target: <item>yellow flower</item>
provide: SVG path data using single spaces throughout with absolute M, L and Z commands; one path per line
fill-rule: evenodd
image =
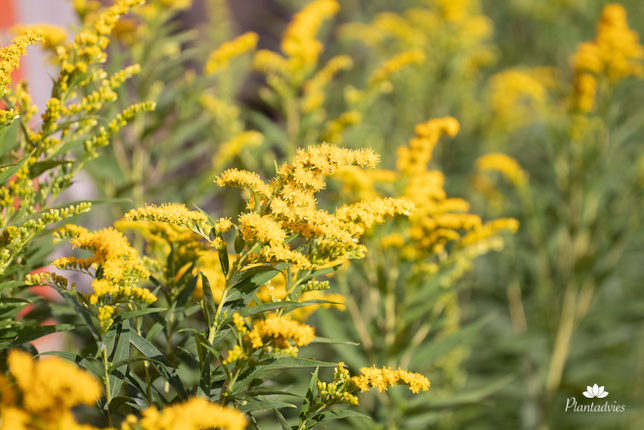
M 248 335 L 251 344 L 253 348 L 260 348 L 271 345 L 279 349 L 283 349 L 296 351 L 298 347 L 305 346 L 311 343 L 315 336 L 315 332 L 314 328 L 305 324 L 294 321 L 286 317 L 278 317 L 274 315 L 270 315 L 266 320 L 258 321 L 253 324 L 253 328 Z
M 66 30 L 62 27 L 50 24 L 31 24 L 30 25 L 20 24 L 16 25 L 11 28 L 11 32 L 18 35 L 28 34 L 31 31 L 35 32 L 41 30 L 44 34 L 43 47 L 46 49 L 54 49 L 65 41 L 68 35 Z
M 16 383 L 15 387 L 8 388 L 8 392 L 3 389 L 2 398 L 3 420 L 7 411 L 11 416 L 8 421 L 22 422 L 23 428 L 31 428 L 31 420 L 43 423 L 42 428 L 72 428 L 70 427 L 59 427 L 64 423 L 76 424 L 73 419 L 71 408 L 80 404 L 93 405 L 102 394 L 101 384 L 88 374 L 72 364 L 57 358 L 42 359 L 38 361 L 33 361 L 30 355 L 18 350 L 9 351 L 8 362 L 10 375 L 14 378 Z M 20 391 L 21 396 L 16 396 L 15 389 Z M 9 427 L 18 429 L 22 427 Z
M 39 29 L 29 30 L 26 34 L 15 37 L 12 41 L 12 45 L 0 49 L 0 96 L 4 95 L 5 90 L 7 85 L 11 83 L 11 73 L 19 66 L 19 60 L 22 55 L 26 55 L 26 47 L 39 41 L 43 41 L 45 37 L 45 33 Z
M 425 55 L 423 51 L 418 49 L 401 53 L 388 60 L 368 78 L 368 87 L 374 88 L 379 84 L 385 81 L 394 73 L 408 65 L 413 63 L 420 64 L 425 61 Z
M 518 162 L 513 158 L 501 153 L 491 153 L 479 157 L 476 162 L 476 167 L 478 171 L 483 171 L 494 170 L 498 171 L 508 178 L 514 185 L 519 186 L 525 184 L 528 180 L 528 174 L 523 170 Z
M 282 229 L 279 223 L 272 220 L 270 216 L 261 216 L 256 213 L 247 213 L 241 215 L 239 219 L 239 229 L 245 241 L 251 243 L 258 242 L 270 244 L 272 246 L 276 246 L 282 244 L 286 238 L 286 234 Z
M 230 186 L 242 188 L 248 187 L 263 196 L 269 196 L 271 193 L 269 186 L 264 183 L 258 174 L 251 172 L 235 169 L 230 169 L 223 172 L 215 181 L 219 187 Z
M 258 35 L 253 32 L 247 32 L 231 41 L 224 42 L 219 48 L 211 52 L 206 63 L 204 70 L 206 74 L 213 74 L 227 68 L 231 59 L 244 53 L 255 49 L 258 41 Z
M 401 385 L 407 385 L 413 393 L 418 393 L 420 390 L 427 391 L 430 385 L 429 379 L 419 374 L 400 369 L 396 370 L 386 367 L 379 369 L 374 365 L 372 368 L 360 368 L 361 375 L 352 377 L 351 382 L 359 389 L 363 392 L 375 387 L 380 391 L 387 390 L 388 386 Z
M 399 148 L 397 154 L 397 169 L 406 175 L 411 176 L 425 172 L 427 168 L 427 163 L 431 160 L 433 149 L 443 134 L 447 134 L 451 137 L 455 137 L 458 133 L 459 129 L 459 123 L 454 117 L 444 117 L 446 118 L 435 119 L 417 125 L 415 129 L 417 137 L 409 141 L 409 146 Z
M 233 160 L 241 151 L 244 147 L 257 147 L 263 142 L 264 138 L 262 133 L 255 131 L 245 131 L 235 136 L 230 140 L 221 144 L 217 152 L 213 157 L 212 162 L 214 171 L 219 172 Z
M 324 19 L 330 18 L 336 14 L 339 9 L 339 5 L 337 1 L 333 0 L 316 0 L 305 7 L 299 12 L 294 15 L 293 19 L 289 24 L 284 34 L 281 44 L 282 51 L 289 56 L 294 69 L 304 68 L 309 67 L 317 63 L 318 57 L 323 50 L 323 45 L 314 38 Z
M 134 416 L 128 416 L 125 423 L 123 423 L 122 430 L 131 430 L 138 427 L 144 430 L 198 430 L 215 427 L 219 429 L 232 430 L 242 430 L 246 428 L 247 421 L 243 413 L 235 409 L 212 403 L 200 397 L 195 397 L 184 403 L 176 404 L 165 407 L 161 412 L 153 406 L 146 409 L 142 412 L 143 417 L 138 422 Z
M 169 203 L 160 206 L 150 205 L 143 208 L 135 209 L 128 212 L 123 218 L 131 221 L 153 221 L 169 223 L 181 227 L 185 227 L 189 228 L 195 226 L 199 227 L 205 232 L 210 232 L 210 227 L 208 224 L 208 217 L 199 211 L 190 211 L 182 204 L 173 204 Z

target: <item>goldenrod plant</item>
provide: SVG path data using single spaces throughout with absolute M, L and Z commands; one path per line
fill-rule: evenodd
M 46 24 L 14 26 L 15 41 L 0 50 L 0 146 L 2 150 L 0 220 L 0 427 L 14 429 L 304 429 L 517 428 L 529 430 L 639 428 L 643 377 L 639 288 L 642 233 L 639 218 L 643 181 L 641 109 L 644 52 L 635 29 L 643 29 L 634 0 L 613 4 L 556 0 L 410 0 L 406 2 L 313 0 L 271 2 L 271 11 L 235 15 L 241 2 L 176 0 L 72 0 L 79 24 L 67 30 Z M 12 82 L 12 72 L 32 43 L 45 50 L 45 60 L 54 68 L 53 89 L 44 113 L 38 116 L 26 82 Z M 580 404 L 601 385 L 625 414 L 576 413 L 567 408 L 574 396 Z M 74 181 L 87 178 L 96 185 L 98 201 L 62 202 Z M 191 8 L 204 6 L 203 27 L 190 26 L 186 18 Z M 99 202 L 109 204 L 110 211 L 89 210 Z M 56 343 L 40 338 L 59 331 Z
M 637 268 L 630 254 L 640 247 L 641 175 L 637 160 L 641 159 L 639 119 L 642 111 L 624 92 L 625 85 L 643 77 L 644 53 L 638 34 L 629 27 L 625 6 L 614 3 L 603 6 L 594 39 L 580 44 L 570 57 L 569 68 L 561 70 L 539 68 L 504 71 L 492 77 L 491 109 L 499 111 L 494 120 L 512 134 L 502 140 L 497 139 L 476 162 L 477 175 L 473 182 L 486 201 L 491 195 L 489 209 L 497 213 L 508 213 L 520 220 L 525 227 L 513 244 L 514 254 L 498 268 L 506 292 L 509 320 L 515 339 L 533 339 L 541 345 L 538 351 L 528 342 L 510 349 L 520 363 L 523 387 L 517 387 L 514 396 L 520 393 L 522 413 L 516 413 L 516 421 L 526 428 L 553 429 L 566 418 L 565 402 L 584 384 L 584 378 L 592 377 L 623 391 L 621 403 L 629 404 L 629 372 L 637 372 L 637 356 L 620 350 L 619 340 L 589 342 L 603 326 L 604 336 L 637 331 L 631 320 L 637 312 L 627 304 L 638 296 Z M 624 416 L 612 421 L 626 428 L 637 420 L 637 416 Z M 617 359 L 623 370 L 617 371 L 607 364 Z M 595 428 L 602 428 L 610 419 L 601 416 Z M 521 143 L 512 139 L 520 133 L 525 137 Z M 640 84 L 630 86 L 636 92 Z M 533 115 L 523 115 L 526 109 Z M 620 308 L 619 315 L 611 313 Z

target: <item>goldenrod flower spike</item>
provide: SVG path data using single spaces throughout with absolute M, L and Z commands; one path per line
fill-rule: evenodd
M 386 367 L 379 369 L 374 365 L 372 368 L 360 368 L 361 375 L 352 377 L 351 382 L 359 389 L 363 392 L 375 387 L 380 392 L 384 390 L 386 391 L 389 386 L 400 385 L 407 385 L 413 393 L 419 393 L 420 390 L 427 391 L 430 385 L 429 380 L 422 375 L 404 370 L 400 369 L 396 370 Z
M 160 206 L 150 205 L 143 208 L 130 210 L 123 218 L 131 221 L 147 221 L 164 222 L 176 225 L 176 226 L 189 228 L 195 226 L 200 228 L 207 233 L 211 230 L 208 224 L 208 217 L 199 211 L 191 211 L 182 204 L 164 204 Z
M 17 35 L 29 34 L 29 32 L 42 31 L 44 34 L 43 46 L 45 49 L 54 50 L 57 46 L 62 44 L 67 39 L 68 35 L 67 31 L 62 27 L 55 25 L 44 23 L 38 24 L 17 24 L 11 28 L 11 32 Z
M 626 20 L 627 16 L 625 8 L 619 3 L 605 5 L 598 27 L 597 35 L 594 41 L 580 44 L 576 53 L 570 58 L 576 76 L 574 86 L 576 107 L 585 113 L 594 109 L 597 88 L 596 77 L 605 76 L 612 84 L 629 76 L 644 77 L 644 47 L 640 44 L 638 34 L 629 28 Z
M 425 53 L 419 49 L 399 54 L 388 60 L 368 78 L 368 85 L 370 88 L 374 88 L 385 81 L 394 73 L 410 64 L 420 64 L 425 61 Z
M 186 402 L 168 406 L 160 411 L 154 406 L 145 409 L 142 413 L 142 418 L 138 421 L 134 415 L 128 416 L 122 426 L 122 430 L 199 430 L 209 428 L 214 428 L 226 430 L 242 430 L 246 428 L 247 422 L 244 414 L 236 409 L 222 406 L 199 397 L 194 397 Z
M 476 167 L 478 171 L 486 171 L 493 170 L 498 171 L 511 181 L 516 186 L 523 186 L 528 180 L 528 175 L 521 167 L 517 160 L 507 155 L 500 153 L 491 153 L 479 157 L 476 162 Z
M 335 15 L 339 9 L 339 5 L 337 1 L 333 0 L 316 0 L 305 7 L 299 12 L 294 15 L 293 19 L 289 24 L 284 34 L 281 45 L 282 51 L 290 57 L 291 67 L 295 70 L 302 68 L 307 68 L 317 63 L 318 57 L 323 50 L 323 45 L 315 39 L 316 34 L 323 21 Z
M 4 95 L 7 85 L 11 83 L 11 74 L 19 65 L 19 60 L 22 55 L 26 55 L 26 47 L 39 41 L 43 41 L 45 38 L 45 32 L 39 29 L 28 30 L 27 33 L 16 37 L 12 41 L 12 45 L 0 49 L 0 97 Z
M 228 66 L 231 59 L 238 56 L 255 49 L 259 38 L 257 34 L 253 32 L 248 32 L 230 41 L 225 42 L 218 48 L 210 53 L 204 69 L 206 74 L 213 74 L 220 71 L 225 70 Z

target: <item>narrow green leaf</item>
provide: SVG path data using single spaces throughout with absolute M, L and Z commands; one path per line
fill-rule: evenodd
M 20 127 L 20 121 L 11 120 L 6 122 L 0 126 L 0 154 L 5 154 L 14 149 L 17 148 L 19 142 L 18 139 L 18 131 Z
M 316 367 L 316 369 L 312 375 L 308 388 L 305 399 L 306 401 L 301 405 L 299 417 L 300 419 L 300 425 L 306 419 L 307 413 L 311 406 L 315 401 L 317 394 L 317 382 L 319 381 L 318 377 L 319 371 L 319 367 Z
M 130 341 L 134 347 L 140 351 L 145 356 L 154 360 L 153 363 L 156 369 L 161 375 L 175 390 L 180 397 L 185 400 L 188 398 L 184 387 L 175 369 L 165 356 L 151 343 L 139 335 L 135 332 L 130 332 Z
M 176 309 L 182 309 L 186 306 L 188 302 L 192 297 L 196 287 L 198 280 L 198 274 L 193 276 L 191 280 L 185 285 L 178 295 L 176 299 Z M 195 263 L 193 263 L 191 267 L 186 271 L 179 282 L 179 286 L 183 283 L 182 281 L 184 277 L 191 273 L 194 269 Z
M 163 331 L 167 324 L 176 306 L 176 302 L 171 305 L 164 317 L 155 323 L 146 334 L 146 339 L 149 341 L 153 340 L 157 335 Z
M 322 300 L 308 300 L 310 301 L 295 302 L 289 301 L 275 302 L 263 304 L 245 308 L 237 311 L 241 316 L 246 317 L 256 315 L 262 313 L 284 308 L 299 308 L 308 306 L 312 305 L 331 304 L 338 304 L 338 303 Z
M 279 411 L 278 409 L 273 409 L 274 413 L 275 413 L 282 428 L 282 430 L 291 430 L 291 428 L 285 418 Z
M 75 163 L 75 160 L 47 160 L 45 161 L 37 162 L 30 167 L 29 172 L 29 176 L 32 180 L 48 170 L 66 164 L 71 164 Z
M 167 308 L 149 308 L 145 309 L 141 309 L 136 311 L 126 312 L 118 315 L 115 319 L 115 323 L 132 318 L 150 314 L 162 312 L 167 310 Z
M 4 340 L 0 344 L 0 350 L 6 349 L 15 346 L 30 342 L 46 335 L 58 332 L 73 330 L 76 326 L 69 324 L 60 324 L 62 325 L 39 326 L 18 326 L 0 330 L 0 340 Z
M 199 274 L 202 278 L 203 301 L 204 305 L 203 307 L 205 316 L 209 327 L 212 327 L 215 322 L 214 319 L 215 319 L 217 306 L 215 302 L 213 294 L 208 280 L 200 271 Z
M 117 325 L 118 338 L 114 354 L 110 360 L 114 363 L 118 363 L 129 358 L 130 346 L 130 334 L 131 330 L 129 320 L 125 319 L 123 322 Z M 125 377 L 126 370 L 120 372 L 119 368 L 124 364 L 120 364 L 117 366 L 113 366 L 110 370 L 110 375 L 109 380 L 110 384 L 111 398 L 115 398 L 119 393 Z
M 104 378 L 104 370 L 102 366 L 99 362 L 95 361 L 91 361 L 87 359 L 76 354 L 70 352 L 56 351 L 50 351 L 37 354 L 40 355 L 51 355 L 63 358 L 70 361 L 75 362 L 79 366 L 90 372 L 100 379 Z
M 1 185 L 8 181 L 12 177 L 24 166 L 35 151 L 35 150 L 29 154 L 24 157 L 16 163 L 9 167 L 0 174 L 0 185 Z
M 348 341 L 340 341 L 323 337 L 315 337 L 311 342 L 311 344 L 338 344 L 347 345 L 358 346 L 361 344 L 357 343 Z
M 319 424 L 326 421 L 337 419 L 341 419 L 349 417 L 359 417 L 364 418 L 371 419 L 368 415 L 358 412 L 351 410 L 341 410 L 337 411 L 325 411 L 321 413 L 316 415 L 308 420 L 310 423 L 304 429 L 311 429 L 315 427 Z
M 207 349 L 205 352 L 203 361 L 200 363 L 202 368 L 198 387 L 197 391 L 197 395 L 204 398 L 209 399 L 210 397 L 210 386 L 211 382 L 210 377 L 211 377 L 210 366 L 210 353 Z

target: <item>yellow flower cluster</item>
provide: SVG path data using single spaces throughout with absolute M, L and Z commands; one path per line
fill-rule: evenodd
M 257 321 L 253 324 L 253 329 L 247 334 L 251 345 L 254 349 L 270 346 L 295 353 L 297 352 L 297 347 L 305 346 L 311 343 L 315 336 L 315 331 L 313 327 L 290 319 L 286 317 L 279 317 L 274 315 L 270 315 L 265 320 Z
M 198 430 L 212 428 L 231 430 L 242 430 L 246 428 L 247 421 L 243 413 L 235 409 L 212 403 L 200 397 L 194 397 L 186 402 L 169 406 L 160 411 L 153 406 L 146 409 L 142 412 L 143 417 L 139 420 L 133 415 L 128 416 L 122 426 L 122 430 Z
M 19 65 L 19 61 L 20 57 L 26 54 L 26 47 L 39 41 L 43 41 L 45 38 L 45 33 L 39 29 L 27 31 L 26 34 L 15 37 L 12 41 L 12 45 L 0 49 L 0 97 L 4 95 L 6 88 L 11 82 L 11 74 Z
M 212 163 L 214 171 L 218 173 L 234 159 L 239 154 L 243 148 L 250 147 L 257 147 L 263 142 L 264 138 L 262 133 L 255 131 L 245 131 L 235 136 L 230 140 L 221 144 L 216 154 L 213 156 Z
M 614 83 L 629 76 L 644 77 L 644 48 L 639 42 L 639 35 L 628 27 L 626 10 L 622 5 L 615 3 L 604 6 L 598 28 L 596 39 L 591 42 L 581 43 L 571 60 L 575 74 L 575 82 L 574 86 L 577 107 L 581 110 L 586 112 L 593 109 L 597 85 L 597 76 L 606 76 L 610 82 Z
M 339 55 L 330 59 L 323 68 L 316 73 L 312 78 L 304 83 L 303 90 L 302 111 L 306 113 L 312 112 L 323 104 L 325 97 L 324 89 L 333 78 L 342 70 L 350 70 L 353 66 L 353 60 L 348 55 Z
M 501 153 L 491 153 L 479 157 L 476 162 L 476 167 L 478 171 L 497 171 L 504 175 L 508 179 L 517 187 L 521 186 L 527 183 L 528 179 L 528 174 L 522 168 L 516 159 Z
M 407 9 L 400 15 L 393 12 L 384 12 L 377 15 L 370 25 L 359 23 L 349 23 L 342 26 L 339 33 L 342 38 L 357 39 L 367 45 L 385 52 L 390 52 L 393 46 L 397 52 L 419 49 L 433 61 L 427 61 L 425 70 L 436 72 L 434 65 L 449 61 L 451 73 L 456 77 L 468 76 L 494 59 L 494 51 L 486 44 L 492 33 L 492 21 L 480 13 L 479 0 L 432 0 L 427 7 L 418 7 Z
M 535 120 L 547 112 L 548 90 L 556 86 L 555 70 L 547 67 L 540 68 L 507 70 L 496 74 L 491 77 L 488 84 L 488 103 L 494 116 L 493 123 L 502 127 L 503 131 L 510 131 L 521 127 Z
M 318 59 L 319 54 L 323 51 L 323 45 L 315 39 L 316 33 L 324 20 L 334 16 L 339 11 L 339 3 L 335 0 L 316 0 L 305 7 L 293 17 L 284 34 L 281 44 L 282 51 L 289 56 L 289 61 L 293 69 L 307 68 L 316 64 Z
M 345 367 L 345 363 L 340 361 L 334 370 L 334 379 L 332 383 L 327 383 L 320 381 L 317 382 L 317 386 L 320 392 L 322 403 L 326 404 L 341 403 L 345 403 L 355 405 L 359 404 L 358 398 L 354 395 L 346 390 L 347 386 L 351 386 L 351 377 L 349 372 Z
M 420 390 L 427 391 L 430 385 L 429 379 L 420 374 L 400 369 L 396 370 L 386 367 L 379 369 L 374 365 L 372 368 L 360 368 L 361 375 L 352 377 L 351 382 L 362 392 L 367 391 L 371 388 L 376 387 L 380 392 L 387 389 L 389 386 L 400 385 L 406 385 L 414 393 L 419 393 Z
M 293 263 L 300 267 L 308 267 L 307 258 L 283 244 L 286 238 L 298 233 L 308 239 L 317 238 L 319 247 L 315 264 L 330 258 L 338 258 L 342 255 L 353 258 L 364 254 L 364 250 L 357 242 L 359 236 L 374 222 L 381 222 L 385 215 L 408 213 L 413 207 L 409 202 L 397 200 L 377 201 L 339 209 L 335 214 L 316 208 L 315 193 L 325 188 L 324 175 L 331 175 L 342 167 L 349 166 L 374 167 L 378 161 L 378 156 L 370 150 L 347 150 L 325 144 L 298 150 L 292 164 L 285 163 L 279 168 L 278 175 L 270 187 L 255 173 L 233 169 L 225 171 L 217 180 L 219 186 L 235 186 L 249 189 L 254 193 L 248 204 L 249 212 L 241 215 L 239 219 L 239 229 L 246 244 L 251 247 L 255 242 L 270 246 L 261 251 L 254 263 L 285 261 Z
M 343 113 L 335 119 L 327 121 L 324 131 L 322 135 L 322 139 L 327 142 L 337 143 L 341 143 L 343 139 L 343 131 L 349 126 L 362 123 L 362 115 L 356 111 L 348 111 Z
M 4 376 L 0 374 L 0 414 L 2 418 L 2 428 L 14 430 L 47 430 L 51 429 L 94 430 L 91 426 L 77 424 L 71 408 L 81 404 L 90 405 L 94 404 L 102 394 L 101 384 L 93 378 L 73 364 L 54 358 L 33 361 L 30 355 L 18 350 L 11 350 L 8 356 L 9 375 L 15 381 L 15 385 L 10 383 Z
M 401 53 L 388 60 L 368 78 L 368 86 L 374 88 L 386 81 L 391 75 L 410 64 L 420 64 L 425 61 L 425 55 L 423 51 L 419 49 L 413 50 Z
M 298 301 L 302 302 L 312 300 L 325 300 L 336 304 L 321 304 L 311 305 L 295 309 L 289 312 L 290 318 L 297 321 L 306 321 L 310 315 L 320 308 L 328 308 L 333 307 L 344 312 L 346 308 L 344 304 L 346 300 L 344 296 L 340 294 L 328 294 L 319 290 L 314 290 L 310 291 L 306 291 L 300 296 Z M 291 299 L 287 294 L 285 281 L 283 276 L 278 276 L 272 280 L 269 284 L 262 287 L 256 292 L 257 297 L 264 303 L 278 302 Z
M 43 48 L 53 50 L 59 45 L 66 41 L 68 36 L 67 31 L 62 27 L 50 24 L 41 23 L 39 24 L 29 24 L 31 25 L 20 24 L 16 25 L 11 28 L 12 33 L 19 35 L 29 34 L 29 32 L 34 32 L 41 31 L 44 33 Z
M 247 32 L 230 41 L 224 43 L 210 54 L 206 63 L 204 70 L 206 74 L 213 74 L 227 68 L 231 59 L 238 56 L 255 49 L 258 41 L 258 35 L 253 32 Z
M 157 206 L 153 204 L 142 208 L 130 210 L 123 218 L 130 221 L 146 221 L 163 222 L 175 225 L 180 227 L 193 228 L 198 228 L 207 233 L 209 232 L 211 228 L 208 223 L 208 217 L 199 211 L 191 211 L 182 204 L 175 204 L 170 203 Z
M 446 117 L 444 118 L 431 120 L 425 123 L 418 124 L 415 129 L 417 137 L 413 139 L 409 142 L 409 146 L 400 147 L 397 152 L 397 167 L 400 172 L 406 175 L 411 176 L 417 174 L 426 170 L 427 163 L 431 160 L 433 149 L 443 134 L 453 137 L 458 133 L 460 127 L 458 121 L 452 117 Z
M 68 225 L 54 232 L 55 241 L 69 238 L 74 246 L 92 252 L 95 256 L 85 259 L 78 259 L 71 257 L 58 258 L 52 264 L 61 270 L 72 270 L 89 272 L 90 267 L 96 267 L 95 278 L 92 283 L 93 293 L 87 297 L 89 303 L 103 307 L 111 303 L 134 301 L 150 304 L 157 300 L 149 290 L 136 287 L 136 283 L 148 278 L 150 274 L 141 262 L 136 252 L 129 244 L 123 234 L 113 228 L 109 228 L 91 233 L 84 228 L 73 225 Z M 105 308 L 98 311 L 102 317 L 101 321 L 107 324 L 102 326 L 106 331 L 109 327 L 114 310 L 110 308 Z

